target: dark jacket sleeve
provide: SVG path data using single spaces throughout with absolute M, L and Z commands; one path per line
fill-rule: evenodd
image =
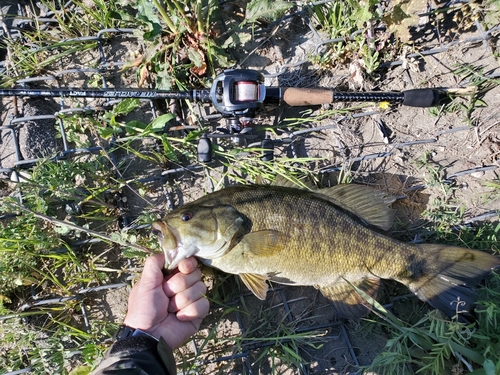
M 153 338 L 145 335 L 124 338 L 116 341 L 108 351 L 100 364 L 92 374 L 93 375 L 172 375 L 176 375 L 175 361 L 171 350 L 166 344 L 162 337 L 159 342 Z

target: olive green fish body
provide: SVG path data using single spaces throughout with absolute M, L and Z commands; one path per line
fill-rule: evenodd
M 398 258 L 401 267 L 405 267 L 406 260 L 413 249 L 365 226 L 357 219 L 320 195 L 299 190 L 279 187 L 236 187 L 224 189 L 225 194 L 215 201 L 221 205 L 231 205 L 251 221 L 252 225 L 250 230 L 256 243 L 275 233 L 281 234 L 280 240 L 272 251 L 261 251 L 257 248 L 246 252 L 244 246 L 237 244 L 223 256 L 208 263 L 229 273 L 252 273 L 269 274 L 272 281 L 290 284 L 305 285 L 328 285 L 336 283 L 342 277 L 352 280 L 364 278 L 369 272 L 383 278 L 393 278 L 394 261 Z
M 380 196 L 366 197 L 371 191 L 365 188 L 347 185 L 332 188 L 328 190 L 310 191 L 290 187 L 257 185 L 253 186 L 233 186 L 208 195 L 171 212 L 160 222 L 154 223 L 161 232 L 160 241 L 172 267 L 178 258 L 195 255 L 206 264 L 228 273 L 237 274 L 258 297 L 264 299 L 267 291 L 267 281 L 293 285 L 310 285 L 318 288 L 333 301 L 340 315 L 361 315 L 366 309 L 361 306 L 367 302 L 355 291 L 354 286 L 375 297 L 377 293 L 380 279 L 394 279 L 406 285 L 419 297 L 449 315 L 454 315 L 456 308 L 452 301 L 464 302 L 469 310 L 474 302 L 474 291 L 470 288 L 499 263 L 498 259 L 483 252 L 441 245 L 413 245 L 400 242 L 385 235 L 370 224 L 388 228 L 391 220 L 386 218 L 390 213 Z M 373 204 L 373 209 L 363 207 Z

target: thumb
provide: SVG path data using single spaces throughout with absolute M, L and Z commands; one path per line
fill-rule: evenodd
M 155 283 L 159 281 L 162 281 L 164 276 L 162 270 L 164 266 L 165 262 L 165 258 L 163 254 L 155 254 L 146 259 L 145 265 L 142 273 L 140 282 L 147 283 L 151 282 Z

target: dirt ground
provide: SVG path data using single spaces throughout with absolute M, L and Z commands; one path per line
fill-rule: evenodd
M 432 209 L 434 201 L 443 197 L 442 186 L 433 183 L 436 175 L 455 187 L 452 202 L 454 207 L 464 207 L 464 222 L 488 219 L 498 220 L 500 198 L 487 183 L 498 180 L 500 161 L 500 84 L 480 95 L 485 105 L 474 109 L 467 120 L 466 110 L 447 112 L 442 104 L 433 110 L 395 105 L 383 110 L 377 103 L 365 105 L 356 112 L 361 116 L 339 115 L 304 125 L 304 129 L 325 126 L 321 130 L 308 132 L 296 139 L 294 150 L 296 156 L 322 159 L 311 166 L 326 185 L 337 181 L 341 167 L 348 167 L 355 182 L 376 186 L 400 198 L 394 206 L 398 211 L 398 224 L 391 234 L 405 240 L 418 239 L 420 230 L 425 223 L 421 212 Z M 214 304 L 197 337 L 178 352 L 179 366 L 189 367 L 195 351 L 199 374 L 267 374 L 274 370 L 280 374 L 344 374 L 355 372 L 358 366 L 368 365 L 383 348 L 388 337 L 384 328 L 361 322 L 339 322 L 320 292 L 311 287 L 275 287 L 265 302 L 257 299 L 234 279 L 208 270 L 206 280 L 218 294 L 217 299 L 225 304 Z M 255 69 L 271 75 L 288 65 L 281 76 L 266 79 L 266 85 L 327 87 L 339 90 L 382 91 L 400 91 L 415 88 L 470 88 L 473 83 L 453 72 L 461 65 L 468 64 L 498 79 L 499 68 L 497 35 L 481 41 L 484 31 L 473 28 L 466 32 L 459 32 L 441 42 L 431 38 L 415 46 L 417 51 L 430 50 L 445 46 L 441 52 L 414 58 L 395 56 L 395 64 L 376 73 L 376 79 L 357 76 L 348 64 L 325 70 L 309 63 L 297 64 L 309 57 L 322 40 L 304 24 L 293 20 L 285 23 L 280 32 L 248 44 L 234 52 L 241 68 Z M 148 202 L 125 190 L 130 217 L 135 217 L 146 209 L 157 212 L 168 211 L 169 206 L 193 200 L 211 190 L 205 171 L 199 170 L 169 174 L 166 185 L 169 195 L 163 194 L 163 184 L 157 181 L 152 184 Z M 55 137 L 53 122 L 39 119 L 35 124 L 15 127 L 24 159 L 39 157 L 62 147 Z M 96 297 L 92 310 L 101 312 L 95 318 L 119 321 L 123 319 L 128 288 L 111 290 Z M 390 300 L 393 296 L 409 293 L 392 282 L 385 286 L 386 300 L 397 315 L 410 320 L 427 307 L 412 297 Z M 280 365 L 280 356 L 286 355 L 287 331 L 305 333 L 306 338 L 295 340 L 299 347 L 289 346 L 308 361 L 307 365 L 292 367 Z M 11 129 L 2 128 L 0 144 L 0 168 L 6 176 L 15 163 Z M 17 106 L 22 115 L 55 114 L 58 104 L 52 101 L 40 103 L 24 98 Z M 161 169 L 133 159 L 133 155 L 121 155 L 129 159 L 125 178 L 141 178 L 162 173 Z M 263 114 L 258 120 L 265 124 L 280 122 L 286 127 L 285 119 L 300 116 L 303 109 L 285 108 L 278 111 Z M 131 44 L 127 41 L 109 46 L 107 53 L 126 61 Z M 2 98 L 2 120 L 4 125 L 10 124 L 16 104 L 10 98 Z M 316 113 L 355 106 L 349 103 L 334 103 L 313 109 Z M 133 86 L 135 77 L 130 74 L 115 85 Z M 291 147 L 276 148 L 276 158 L 289 156 Z M 260 342 L 242 341 L 240 336 L 268 338 Z M 147 150 L 151 145 L 145 140 L 137 145 L 137 150 Z M 149 108 L 136 111 L 137 116 L 150 117 Z M 85 64 L 80 55 L 72 63 L 79 66 Z M 423 158 L 430 167 L 419 167 L 417 161 Z M 467 106 L 470 101 L 466 96 L 461 103 Z M 212 336 L 220 339 L 204 341 Z

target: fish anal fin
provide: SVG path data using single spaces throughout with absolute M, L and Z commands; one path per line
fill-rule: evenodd
M 241 279 L 248 289 L 251 290 L 256 297 L 262 300 L 266 300 L 266 295 L 269 288 L 267 281 L 266 283 L 267 278 L 261 275 L 248 273 L 243 273 L 239 275 Z
M 351 212 L 368 223 L 381 229 L 388 230 L 392 227 L 395 215 L 395 211 L 388 206 L 397 199 L 381 190 L 366 185 L 346 184 L 341 184 L 332 187 L 316 190 L 317 193 L 327 197 L 330 201 Z
M 245 256 L 251 256 L 266 257 L 274 255 L 282 249 L 287 242 L 287 235 L 281 232 L 272 230 L 266 230 L 262 231 L 258 231 L 246 234 L 239 242 L 238 246 Z
M 364 299 L 360 295 L 353 286 L 353 285 L 363 291 L 374 299 L 376 299 L 380 286 L 380 278 L 366 278 L 360 281 L 351 282 L 345 281 L 341 281 L 332 286 L 320 286 L 319 288 L 323 295 L 331 301 L 335 310 L 340 317 L 355 319 L 360 318 L 368 314 L 371 305 Z

